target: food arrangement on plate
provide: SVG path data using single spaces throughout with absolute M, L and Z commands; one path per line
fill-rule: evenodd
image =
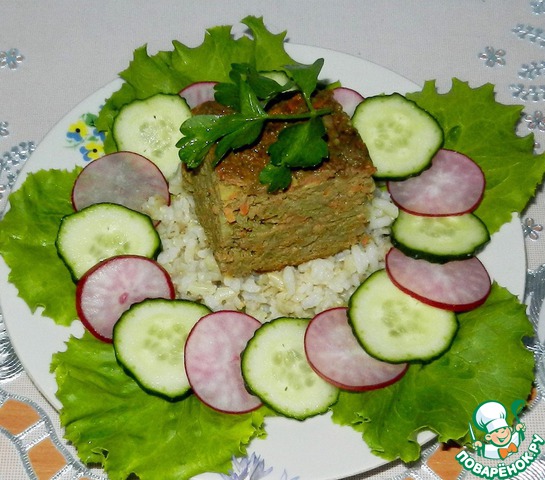
M 420 456 L 419 432 L 431 431 L 441 440 L 471 445 L 467 422 L 476 406 L 491 397 L 506 405 L 531 395 L 534 357 L 523 341 L 535 333 L 518 298 L 491 278 L 478 256 L 494 234 L 529 202 L 545 170 L 531 139 L 514 133 L 521 109 L 496 103 L 491 85 L 474 88 L 454 78 L 451 91 L 440 95 L 430 80 L 420 92 L 370 95 L 321 76 L 324 59 L 302 65 L 285 52 L 285 34 L 271 34 L 259 18 L 244 19 L 252 34 L 235 40 L 226 26 L 210 29 L 202 45 L 193 49 L 175 41 L 173 50 L 151 56 L 141 47 L 121 76 L 124 84 L 106 100 L 94 124 L 105 136 L 106 156 L 72 170 L 45 170 L 30 174 L 10 198 L 10 209 L 0 224 L 0 252 L 11 270 L 9 278 L 32 311 L 39 307 L 56 322 L 67 325 L 76 317 L 88 328 L 82 337 L 70 337 L 65 351 L 55 354 L 51 366 L 57 380 L 61 422 L 84 463 L 103 465 L 110 478 L 189 478 L 207 472 L 227 472 L 232 458 L 246 454 L 249 443 L 266 437 L 268 420 L 282 416 L 297 425 L 315 416 L 330 415 L 333 423 L 357 431 L 373 453 L 385 460 L 415 461 Z

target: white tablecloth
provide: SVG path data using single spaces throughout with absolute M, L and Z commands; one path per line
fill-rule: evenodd
M 541 0 L 344 0 L 287 0 L 141 1 L 104 1 L 84 2 L 71 0 L 17 1 L 0 0 L 0 151 L 5 167 L 0 175 L 0 203 L 6 196 L 19 160 L 25 160 L 53 126 L 79 102 L 116 77 L 128 64 L 135 48 L 147 43 L 149 53 L 170 49 L 173 38 L 193 47 L 202 42 L 205 29 L 220 24 L 236 25 L 245 15 L 263 16 L 268 29 L 274 32 L 288 30 L 288 42 L 337 50 L 374 62 L 401 74 L 419 85 L 434 78 L 440 90 L 448 90 L 453 76 L 477 86 L 489 82 L 495 84 L 498 102 L 523 105 L 525 111 L 520 124 L 521 135 L 535 132 L 538 152 L 545 146 L 545 52 L 545 1 Z M 545 203 L 537 199 L 523 216 L 528 254 L 528 266 L 530 278 L 537 278 L 538 267 L 545 262 L 545 243 L 541 225 L 545 225 Z M 48 405 L 23 372 L 13 378 L 1 380 L 0 392 L 32 401 L 46 419 L 41 434 L 61 438 L 56 412 Z M 4 480 L 35 478 L 22 462 L 10 436 L 0 431 L 0 478 Z M 406 478 L 407 466 L 395 464 L 390 468 L 357 478 Z M 416 465 L 411 478 L 437 478 L 430 470 Z M 532 429 L 545 433 L 545 416 L 536 413 Z M 545 478 L 542 473 L 527 478 Z

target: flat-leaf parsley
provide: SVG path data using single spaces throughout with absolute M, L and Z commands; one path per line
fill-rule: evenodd
M 310 98 L 318 86 L 318 77 L 323 65 L 323 59 L 319 59 L 310 65 L 297 64 L 286 66 L 280 81 L 266 72 L 259 72 L 249 64 L 234 64 L 230 73 L 230 82 L 219 83 L 215 88 L 215 99 L 220 103 L 231 108 L 233 113 L 222 115 L 195 115 L 183 123 L 180 130 L 183 136 L 177 144 L 181 161 L 189 168 L 196 168 L 201 165 L 211 148 L 215 145 L 214 158 L 215 166 L 230 152 L 252 144 L 258 140 L 266 123 L 271 121 L 294 122 L 282 130 L 276 142 L 271 145 L 268 151 L 270 157 L 269 164 L 260 172 L 260 182 L 267 185 L 270 192 L 288 188 L 291 182 L 291 170 L 295 168 L 309 168 L 318 166 L 328 155 L 328 148 L 324 137 L 326 132 L 321 116 L 331 113 L 329 109 L 315 109 Z M 267 106 L 288 92 L 293 92 L 302 95 L 308 110 L 301 113 L 272 114 L 267 112 Z

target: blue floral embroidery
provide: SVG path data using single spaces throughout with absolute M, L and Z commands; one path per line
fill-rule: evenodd
M 36 148 L 35 143 L 30 141 L 31 142 L 22 142 L 8 151 L 4 152 L 2 156 L 0 156 L 0 211 L 2 210 L 8 194 L 10 190 L 13 186 L 22 167 Z
M 78 149 L 82 156 L 83 160 L 87 162 L 98 158 L 104 155 L 104 133 L 97 130 L 94 124 L 97 116 L 89 113 L 83 115 L 76 121 L 69 126 L 66 136 L 69 146 Z
M 35 143 L 31 141 L 27 142 L 21 142 L 16 147 L 12 147 L 10 151 L 4 153 L 0 160 L 0 164 L 3 168 L 7 165 L 18 165 L 23 162 L 27 160 L 34 151 L 36 147 Z
M 6 51 L 0 51 L 0 68 L 8 67 L 13 70 L 17 68 L 19 64 L 23 62 L 24 58 L 15 47 Z
M 284 471 L 280 479 L 281 480 L 299 480 L 299 477 L 288 478 L 288 475 L 286 471 Z
M 539 239 L 539 235 L 543 228 L 542 224 L 536 224 L 533 218 L 526 218 L 523 223 L 523 230 L 524 236 L 529 238 L 534 241 Z
M 545 70 L 545 61 L 537 62 L 534 61 L 528 64 L 523 64 L 520 69 L 518 73 L 520 78 L 526 78 L 532 80 L 544 74 Z
M 538 0 L 536 1 L 531 1 L 530 4 L 532 8 L 532 12 L 537 15 L 539 15 L 545 13 L 545 0 Z
M 545 39 L 544 30 L 541 28 L 537 28 L 530 25 L 519 24 L 511 31 L 516 34 L 520 39 L 524 39 L 536 44 L 541 47 L 545 47 Z
M 9 135 L 9 133 L 8 126 L 9 126 L 8 122 L 2 121 L 0 121 L 0 137 L 5 137 Z
M 545 131 L 545 116 L 542 111 L 537 110 L 530 114 L 524 114 L 523 119 L 527 124 L 528 129 L 533 130 Z
M 252 453 L 249 457 L 235 458 L 237 457 L 232 457 L 232 470 L 229 471 L 229 474 L 220 474 L 223 480 L 260 480 L 268 476 L 273 470 L 272 466 L 266 470 L 264 460 Z M 298 477 L 288 478 L 287 472 L 285 470 L 279 480 L 298 480 Z
M 486 46 L 484 51 L 479 56 L 479 58 L 485 61 L 485 65 L 489 67 L 493 67 L 496 65 L 504 66 L 506 62 L 504 58 L 506 53 L 504 49 L 496 49 L 490 46 Z
M 512 96 L 524 102 L 529 101 L 535 102 L 540 101 L 545 99 L 545 85 L 532 85 L 526 86 L 521 83 L 508 85 L 512 92 Z
M 225 480 L 259 480 L 266 477 L 272 470 L 272 467 L 266 470 L 264 466 L 264 460 L 252 453 L 250 457 L 244 457 L 240 458 L 232 457 L 232 463 L 233 469 L 229 471 L 229 475 L 222 474 L 222 478 Z

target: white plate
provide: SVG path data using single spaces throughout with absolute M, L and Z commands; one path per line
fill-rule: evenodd
M 274 466 L 274 472 L 286 471 L 289 479 L 297 475 L 302 480 L 329 480 L 341 478 L 376 468 L 386 462 L 372 454 L 362 440 L 360 435 L 350 428 L 333 424 L 327 415 L 300 422 L 279 418 L 267 419 L 267 439 L 254 441 L 250 449 L 263 458 L 267 467 Z M 56 325 L 52 320 L 30 312 L 27 306 L 17 295 L 16 289 L 7 281 L 8 270 L 2 259 L 0 263 L 0 301 L 7 329 L 16 352 L 33 382 L 54 407 L 59 408 L 60 404 L 55 396 L 56 384 L 49 367 L 52 354 L 64 349 L 64 343 L 71 333 L 78 335 L 84 331 L 78 320 L 69 328 Z M 375 64 L 341 53 L 308 46 L 287 45 L 288 52 L 297 60 L 304 63 L 311 63 L 318 57 L 326 58 L 322 77 L 332 80 L 341 80 L 343 85 L 354 88 L 366 96 L 396 92 L 404 93 L 419 90 L 418 86 L 401 76 Z M 25 167 L 18 181 L 19 186 L 28 172 L 44 169 L 57 168 L 73 168 L 75 164 L 85 164 L 78 150 L 67 146 L 66 134 L 71 124 L 87 113 L 97 113 L 106 98 L 120 87 L 120 81 L 116 80 L 99 90 L 81 103 L 53 128 L 38 147 Z M 517 217 L 493 237 L 482 258 L 493 278 L 516 295 L 523 296 L 526 264 L 522 229 Z M 206 474 L 198 477 L 219 479 L 217 475 Z M 429 434 L 420 437 L 423 442 L 433 437 Z

